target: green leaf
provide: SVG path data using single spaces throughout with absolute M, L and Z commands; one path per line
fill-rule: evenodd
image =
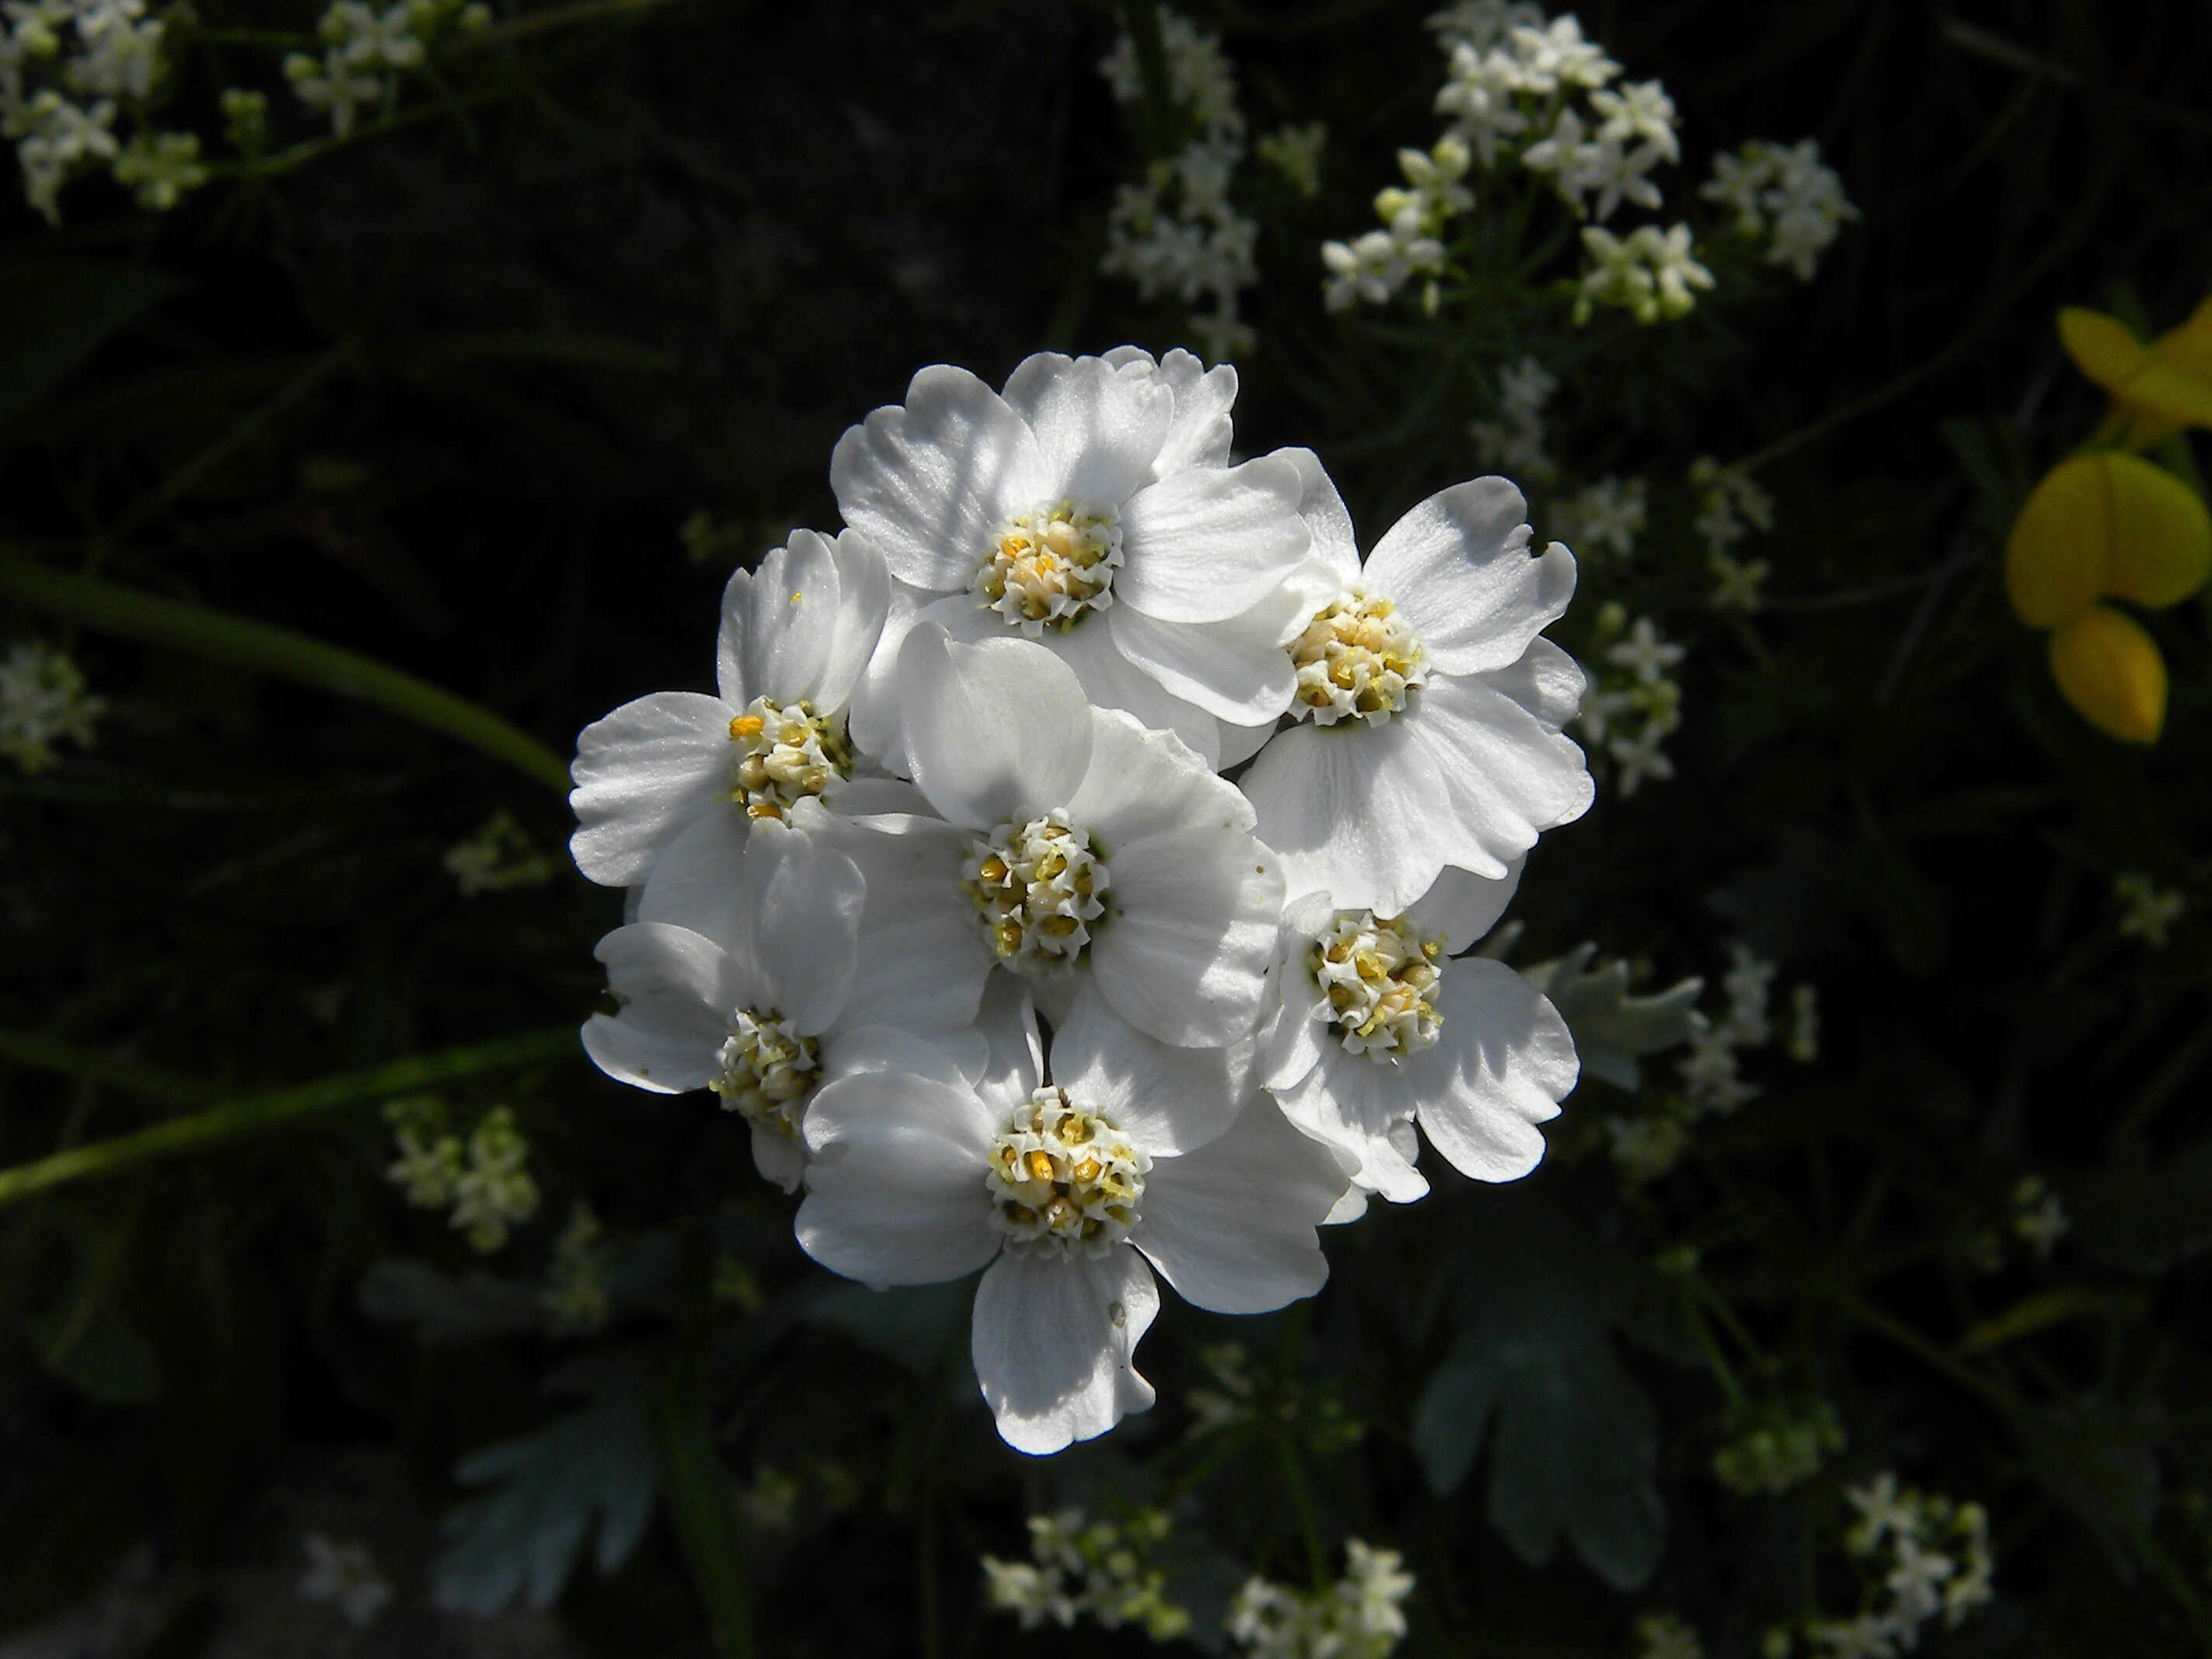
M 103 261 L 40 259 L 0 267 L 0 315 L 8 318 L 8 347 L 0 355 L 0 423 L 9 422 L 27 410 L 145 308 L 183 286 L 179 280 L 166 273 L 131 264 Z
M 1486 1516 L 1517 1554 L 1534 1565 L 1549 1561 L 1563 1533 L 1585 1564 L 1615 1589 L 1633 1589 L 1648 1580 L 1663 1548 L 1667 1519 L 1653 1480 L 1657 1453 L 1657 1416 L 1650 1401 L 1620 1364 L 1609 1328 L 1623 1321 L 1639 1276 L 1558 1212 L 1502 1195 L 1484 1202 L 1458 1259 L 1482 1262 L 1482 1271 L 1462 1276 L 1455 1352 L 1431 1379 L 1416 1410 L 1413 1438 L 1431 1486 L 1448 1494 L 1467 1480 L 1486 1440 L 1491 1450 Z
M 428 1262 L 409 1259 L 389 1259 L 374 1263 L 362 1280 L 357 1300 L 363 1314 L 380 1323 L 411 1328 L 419 1340 L 434 1345 L 469 1341 L 538 1330 L 545 1322 L 538 1287 L 475 1270 L 465 1279 L 450 1276 Z
M 499 1485 L 499 1491 L 454 1508 L 443 1522 L 447 1543 L 430 1567 L 433 1599 L 444 1610 L 489 1614 L 523 1596 L 538 1608 L 551 1606 L 565 1585 L 588 1534 L 597 1527 L 595 1562 L 602 1576 L 614 1571 L 634 1552 L 649 1517 L 659 1483 L 647 1365 L 636 1354 L 609 1354 L 579 1359 L 554 1372 L 544 1384 L 548 1394 L 583 1395 L 590 1403 L 522 1438 L 501 1443 L 473 1453 L 455 1466 L 456 1480 L 471 1486 Z
M 1523 976 L 1547 995 L 1570 1026 L 1584 1078 L 1594 1077 L 1632 1093 L 1640 1085 L 1636 1056 L 1671 1048 L 1688 1041 L 1691 1012 L 1703 988 L 1702 979 L 1690 977 L 1653 996 L 1631 996 L 1629 963 L 1620 958 L 1601 960 L 1591 968 L 1597 945 L 1585 943 L 1565 957 L 1523 969 Z

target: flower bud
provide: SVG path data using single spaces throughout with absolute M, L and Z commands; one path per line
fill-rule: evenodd
M 2138 623 L 2118 611 L 2094 604 L 2054 632 L 2049 647 L 2052 675 L 2063 696 L 2092 724 L 2121 741 L 2143 744 L 2155 743 L 2162 727 L 2167 690 L 2166 670 L 2156 644 Z

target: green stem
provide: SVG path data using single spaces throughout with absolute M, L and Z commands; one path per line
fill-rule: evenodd
M 33 1033 L 0 1030 L 0 1058 L 28 1067 L 52 1072 L 150 1097 L 187 1103 L 204 1103 L 217 1098 L 219 1091 L 211 1085 L 160 1068 L 120 1060 Z
M 750 1659 L 755 1652 L 749 1591 L 744 1577 L 742 1546 L 721 1462 L 717 1453 L 693 1360 L 687 1351 L 673 1355 L 656 1401 L 655 1421 L 670 1514 L 680 1547 L 708 1613 L 717 1654 L 723 1659 Z
M 659 9 L 671 0 L 576 0 L 575 3 L 555 7 L 492 25 L 477 33 L 457 39 L 447 50 L 453 55 L 508 42 L 575 24 Z
M 0 592 L 33 606 L 65 615 L 95 629 L 273 676 L 385 709 L 450 736 L 565 794 L 569 786 L 567 767 L 554 753 L 495 714 L 360 653 L 205 607 L 35 565 L 0 553 Z
M 107 1177 L 155 1159 L 257 1135 L 290 1121 L 366 1101 L 378 1100 L 460 1079 L 565 1059 L 574 1055 L 578 1040 L 573 1027 L 562 1026 L 395 1060 L 363 1071 L 340 1074 L 303 1085 L 234 1101 L 121 1136 L 70 1149 L 0 1171 L 0 1207 L 78 1180 Z
M 1278 1455 L 1279 1465 L 1301 1529 L 1312 1586 L 1316 1591 L 1326 1590 L 1334 1581 L 1326 1553 L 1321 1542 L 1313 1505 L 1291 1429 L 1279 1425 L 1271 1436 Z

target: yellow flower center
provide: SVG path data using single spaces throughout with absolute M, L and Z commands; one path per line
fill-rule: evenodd
M 994 1141 L 987 1178 L 995 1224 L 1007 1237 L 1009 1249 L 1040 1250 L 1061 1256 L 1099 1255 L 1124 1239 L 1139 1218 L 1138 1208 L 1152 1160 L 1107 1119 L 1074 1108 L 1062 1089 L 1048 1087 L 1036 1091 Z
M 745 712 L 732 718 L 727 731 L 736 750 L 728 798 L 754 818 L 781 818 L 802 799 L 826 794 L 852 775 L 854 757 L 841 718 L 817 716 L 807 701 L 781 706 L 764 696 L 754 699 Z
M 1376 918 L 1371 911 L 1340 912 L 1328 931 L 1317 939 L 1308 954 L 1309 967 L 1331 1006 L 1328 1017 L 1346 1050 L 1388 1066 L 1432 1045 L 1440 1035 L 1442 1018 L 1434 1002 L 1445 960 L 1442 937 L 1422 935 L 1402 918 Z
M 800 1036 L 775 1010 L 739 1010 L 719 1054 L 721 1073 L 708 1086 L 721 1097 L 726 1109 L 739 1111 L 751 1123 L 796 1139 L 805 1102 L 819 1079 L 818 1046 L 813 1038 Z
M 1382 723 L 1406 708 L 1411 690 L 1421 684 L 1426 653 L 1389 599 L 1348 590 L 1316 615 L 1302 635 L 1289 647 L 1297 674 L 1293 714 L 1326 726 L 1350 716 Z
M 1091 939 L 1090 924 L 1102 916 L 1109 881 L 1106 861 L 1085 831 L 1072 826 L 1065 810 L 1022 824 L 1002 823 L 985 836 L 969 836 L 962 886 L 977 908 L 997 959 L 1011 969 L 1033 975 L 1073 966 Z
M 974 590 L 981 602 L 1030 639 L 1039 637 L 1048 625 L 1064 631 L 1073 626 L 1085 611 L 1111 606 L 1113 571 L 1122 564 L 1121 531 L 1110 512 L 1066 500 L 1041 503 L 1008 520 L 975 574 Z

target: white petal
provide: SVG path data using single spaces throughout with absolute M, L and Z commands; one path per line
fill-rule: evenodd
M 1309 529 L 1312 555 L 1326 563 L 1341 589 L 1360 578 L 1360 562 L 1352 522 L 1339 492 L 1313 451 L 1304 448 L 1284 448 L 1272 453 L 1297 466 L 1302 487 L 1297 511 Z
M 900 1074 L 907 1079 L 936 1083 L 956 1091 L 970 1089 L 988 1067 L 988 1051 L 981 1032 L 972 1029 L 923 1034 L 895 1026 L 873 1025 L 838 1030 L 825 1036 L 820 1051 L 823 1085 L 860 1073 L 884 1072 Z
M 1092 971 L 1097 988 L 1118 1013 L 1146 1033 L 1177 1047 L 1221 1045 L 1243 1040 L 1256 1029 L 1277 942 L 1284 880 L 1277 860 L 1248 835 L 1215 821 L 1156 834 L 1109 850 L 1114 901 L 1107 924 L 1091 945 Z
M 1293 890 L 1326 891 L 1335 907 L 1397 915 L 1431 886 L 1455 836 L 1443 787 L 1401 717 L 1379 726 L 1350 720 L 1328 730 L 1301 723 L 1279 732 L 1262 749 L 1239 784 L 1257 811 L 1257 835 L 1282 858 Z M 1491 871 L 1503 876 L 1504 862 L 1493 860 Z
M 1027 983 L 1011 973 L 999 972 L 989 977 L 977 1018 L 980 1032 L 988 1042 L 988 1060 L 975 1084 L 976 1091 L 1002 1126 L 1040 1087 L 1043 1066 L 1043 1052 L 1033 1002 Z
M 1510 1181 L 1528 1174 L 1543 1157 L 1545 1141 L 1534 1126 L 1553 1118 L 1577 1079 L 1577 1064 L 1569 1029 L 1552 1005 L 1522 977 L 1502 963 L 1478 957 L 1455 961 L 1445 971 L 1438 1004 L 1444 1024 L 1437 1045 L 1416 1059 L 1426 1062 L 1417 1121 L 1432 1146 L 1463 1174 L 1486 1181 Z
M 1231 412 L 1238 387 L 1236 370 L 1226 363 L 1208 370 L 1196 356 L 1179 347 L 1169 350 L 1158 363 L 1159 377 L 1174 391 L 1174 414 L 1166 439 L 1153 464 L 1152 476 L 1158 479 L 1190 468 L 1219 468 L 1227 466 L 1232 442 Z
M 1490 867 L 1460 844 L 1445 849 L 1443 860 L 1502 878 L 1504 866 L 1534 845 L 1540 832 L 1581 816 L 1594 795 L 1583 751 L 1572 740 L 1523 707 L 1486 677 L 1462 679 L 1440 677 L 1423 689 L 1402 723 L 1449 803 L 1449 824 L 1456 836 L 1488 856 Z
M 1125 563 L 1115 576 L 1115 598 L 1164 621 L 1214 622 L 1235 616 L 1263 601 L 1305 557 L 1310 537 L 1297 509 L 1301 484 L 1296 467 L 1287 462 L 1263 457 L 1229 469 L 1186 471 L 1143 489 L 1127 502 L 1121 517 Z
M 762 696 L 782 703 L 817 698 L 827 659 L 837 635 L 841 575 L 829 542 L 811 531 L 792 532 L 787 545 L 768 551 L 754 571 L 738 570 L 726 585 L 718 642 L 718 675 L 722 699 L 738 709 Z
M 1103 615 L 1092 617 L 1066 634 L 1049 634 L 1042 642 L 1075 671 L 1086 695 L 1097 708 L 1126 712 L 1144 726 L 1176 734 L 1212 769 L 1216 761 L 1218 722 L 1202 708 L 1173 693 L 1117 648 L 1115 620 L 1136 615 L 1126 607 L 1117 607 Z
M 1416 1104 L 1401 1068 L 1385 1067 L 1364 1057 L 1349 1054 L 1324 1030 L 1319 1062 L 1295 1085 L 1274 1090 L 1274 1097 L 1287 1119 L 1303 1132 L 1323 1144 L 1341 1150 L 1352 1162 L 1352 1181 L 1393 1202 L 1411 1202 L 1430 1190 L 1408 1156 L 1419 1146 L 1399 1145 L 1399 1133 Z
M 1176 697 L 1194 704 L 1218 720 L 1239 726 L 1269 725 L 1289 709 L 1296 686 L 1295 668 L 1282 638 L 1286 617 L 1303 623 L 1306 612 L 1303 595 L 1294 592 L 1261 603 L 1241 616 L 1211 624 L 1163 622 L 1129 606 L 1115 606 L 1103 617 L 1119 653 Z
M 1030 425 L 1052 481 L 1044 495 L 1111 509 L 1116 507 L 1148 480 L 1175 413 L 1175 392 L 1152 372 L 1139 366 L 1117 366 L 1100 358 L 1037 354 L 1024 361 L 1008 379 L 1004 395 L 1006 404 Z
M 1073 823 L 1104 840 L 1110 860 L 1114 848 L 1127 842 L 1180 830 L 1202 829 L 1250 833 L 1255 821 L 1251 808 L 1235 787 L 1218 778 L 1188 746 L 1164 730 L 1149 729 L 1124 712 L 1100 710 L 1094 714 L 1089 767 L 1067 806 Z
M 811 1100 L 805 1115 L 808 1195 L 799 1210 L 794 1230 L 804 1250 L 830 1270 L 875 1286 L 936 1282 L 960 1277 L 988 1262 L 1002 1241 L 992 1224 L 986 1180 L 989 1149 L 997 1127 L 971 1090 L 896 1072 L 860 1071 L 825 1084 Z
M 1036 1254 L 1003 1255 L 985 1274 L 976 1291 L 970 1350 L 983 1395 L 994 1410 L 1000 1434 L 1015 1449 L 1043 1455 L 1108 1431 L 1125 1415 L 1149 1408 L 1156 1395 L 1133 1368 L 1133 1350 L 1158 1310 L 1158 1290 L 1145 1261 L 1133 1249 L 1116 1248 L 1101 1258 L 1057 1259 Z
M 727 727 L 732 711 L 718 698 L 694 693 L 665 692 L 638 698 L 585 728 L 579 737 L 570 804 L 580 824 L 569 842 L 577 866 L 587 878 L 602 884 L 628 886 L 643 883 L 659 854 L 695 817 L 713 808 L 729 787 L 731 743 Z
M 1436 669 L 1449 674 L 1466 674 L 1504 669 L 1515 663 L 1541 629 L 1564 614 L 1575 587 L 1576 572 L 1572 554 L 1556 542 L 1540 557 L 1528 557 L 1525 500 L 1510 481 L 1492 476 L 1455 486 L 1419 502 L 1389 532 L 1369 556 L 1363 578 L 1370 588 L 1390 596 L 1415 630 Z
M 1277 1002 L 1255 1044 L 1255 1078 L 1264 1086 L 1280 1090 L 1304 1079 L 1322 1059 L 1322 1041 L 1329 1034 L 1326 1019 L 1327 997 L 1316 988 L 1303 960 L 1310 938 L 1301 940 L 1293 958 L 1279 965 L 1275 979 Z
M 663 852 L 641 890 L 636 908 L 637 921 L 675 924 L 707 936 L 728 949 L 750 953 L 751 925 L 742 884 L 744 851 L 750 836 L 750 819 L 733 809 L 708 812 L 693 821 Z
M 1052 477 L 1028 425 L 981 381 L 964 369 L 938 364 L 921 370 L 911 380 L 904 405 L 880 407 L 842 435 L 833 455 L 830 480 L 843 517 L 880 550 L 894 577 L 916 586 L 941 593 L 966 586 L 1006 519 L 1046 495 Z
M 1327 1279 L 1328 1267 L 1316 1233 L 1350 1184 L 1333 1152 L 1290 1126 L 1271 1100 L 1261 1096 L 1247 1107 L 1228 1133 L 1193 1153 L 1155 1162 L 1146 1179 L 1139 1219 L 1130 1237 L 1183 1298 L 1211 1312 L 1264 1313 L 1316 1292 Z
M 888 1023 L 933 1032 L 972 1023 L 994 959 L 973 904 L 958 887 L 965 832 L 935 818 L 888 814 L 859 823 L 825 816 L 817 834 L 857 864 L 867 886 L 859 927 L 856 969 L 840 1022 L 848 1026 Z
M 756 1122 L 751 1129 L 750 1147 L 757 1171 L 787 1194 L 797 1190 L 804 1176 L 806 1162 L 804 1143 L 780 1128 L 770 1128 Z
M 753 950 L 775 1011 L 802 1035 L 818 1036 L 842 1013 L 854 975 L 865 891 L 863 875 L 854 861 L 818 840 L 770 820 L 752 828 L 743 859 L 740 904 L 750 917 Z
M 617 1080 L 658 1092 L 674 1093 L 702 1088 L 720 1073 L 719 1054 L 744 986 L 732 984 L 729 959 L 714 942 L 681 928 L 655 924 L 634 924 L 617 930 L 600 939 L 594 954 L 607 968 L 610 988 L 624 1004 L 617 1016 L 593 1015 L 582 1030 L 583 1045 L 596 1066 Z
M 831 714 L 848 706 L 874 650 L 889 613 L 892 581 L 881 552 L 858 532 L 848 528 L 837 535 L 830 547 L 838 569 L 839 595 L 836 628 L 812 698 L 818 714 Z
M 851 693 L 848 732 L 857 750 L 891 772 L 903 774 L 908 769 L 904 753 L 903 714 L 897 691 L 897 662 L 902 642 L 925 608 L 939 600 L 937 594 L 892 580 L 889 605 L 878 637 L 864 670 Z
M 1577 714 L 1587 682 L 1582 668 L 1571 655 L 1547 638 L 1532 640 L 1524 657 L 1510 667 L 1480 677 L 1483 682 L 1509 696 L 1551 729 L 1563 729 Z
M 1067 1018 L 1054 1031 L 1053 1079 L 1082 1109 L 1100 1113 L 1154 1158 L 1188 1152 L 1220 1136 L 1235 1121 L 1249 1086 L 1250 1045 L 1201 1048 L 1172 1047 L 1146 1036 L 1114 1012 L 1094 983 L 1086 982 L 1076 994 Z
M 915 781 L 935 809 L 951 822 L 973 829 L 1033 817 L 1068 803 L 1091 761 L 1092 713 L 1074 673 L 1047 649 L 1023 640 L 999 640 L 972 645 L 953 644 L 939 626 L 924 623 L 909 633 L 901 651 L 899 679 L 905 705 L 908 756 Z
M 1520 883 L 1526 859 L 1511 860 L 1504 878 L 1490 878 L 1447 865 L 1427 891 L 1407 910 L 1407 917 L 1417 928 L 1426 933 L 1443 935 L 1446 955 L 1467 950 L 1487 933 L 1510 903 Z

